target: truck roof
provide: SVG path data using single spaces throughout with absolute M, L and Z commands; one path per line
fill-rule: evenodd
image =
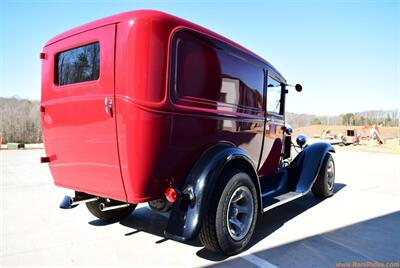
M 199 31 L 225 42 L 250 55 L 269 66 L 271 68 L 286 82 L 284 78 L 275 67 L 267 61 L 258 55 L 247 49 L 235 42 L 221 35 L 203 27 L 188 21 L 166 13 L 160 11 L 152 10 L 137 10 L 133 11 L 130 11 L 110 16 L 97 20 L 91 22 L 74 28 L 58 35 L 52 38 L 46 42 L 45 47 L 54 43 L 61 40 L 69 37 L 89 30 L 107 25 L 119 23 L 129 21 L 134 21 L 138 18 L 143 18 L 147 17 L 152 19 L 157 18 L 161 19 L 166 20 L 175 24 L 178 26 L 182 26 L 190 28 L 194 30 Z

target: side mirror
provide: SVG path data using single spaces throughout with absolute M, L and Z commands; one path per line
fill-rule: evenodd
M 297 145 L 301 148 L 303 148 L 307 141 L 306 137 L 303 135 L 299 135 L 296 139 L 296 141 Z
M 295 86 L 295 90 L 298 92 L 301 92 L 302 90 L 302 86 L 300 84 L 296 84 Z

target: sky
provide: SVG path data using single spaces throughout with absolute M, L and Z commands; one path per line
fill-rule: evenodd
M 93 1 L 19 0 L 15 1 L 3 0 L 0 5 L 0 96 L 7 97 L 15 96 L 36 100 L 40 99 L 41 75 L 39 55 L 45 42 L 54 36 L 72 28 L 103 17 L 131 10 L 146 9 L 156 9 L 191 21 L 219 33 L 251 50 L 265 59 L 277 68 L 290 84 L 301 83 L 304 91 L 299 93 L 292 89 L 287 98 L 287 111 L 323 115 L 332 115 L 358 111 L 400 108 L 400 0 L 378 0 L 294 1 L 224 1 L 136 1 L 122 0 Z

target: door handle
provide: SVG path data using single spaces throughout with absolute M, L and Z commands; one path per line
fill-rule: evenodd
M 113 104 L 111 97 L 110 100 L 107 96 L 104 100 L 105 111 L 106 113 L 107 114 L 111 116 L 113 116 L 112 112 Z

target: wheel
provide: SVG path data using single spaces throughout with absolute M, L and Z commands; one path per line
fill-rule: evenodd
M 332 196 L 333 194 L 335 183 L 335 166 L 333 158 L 329 152 L 325 156 L 322 164 L 317 178 L 312 188 L 312 191 L 314 195 L 322 198 L 326 198 Z
M 99 207 L 101 203 L 115 203 L 117 204 L 122 203 L 113 200 L 101 198 L 97 200 L 92 202 L 85 203 L 89 211 L 96 217 L 102 220 L 107 221 L 118 221 L 128 216 L 133 212 L 136 207 L 136 204 L 130 204 L 129 206 L 113 210 L 103 211 L 101 211 Z
M 258 213 L 258 199 L 256 189 L 249 175 L 240 170 L 234 169 L 230 169 L 223 173 L 221 180 L 212 194 L 212 198 L 210 206 L 202 227 L 199 237 L 205 248 L 215 252 L 220 252 L 228 255 L 232 255 L 237 253 L 245 247 L 249 242 L 254 230 Z

